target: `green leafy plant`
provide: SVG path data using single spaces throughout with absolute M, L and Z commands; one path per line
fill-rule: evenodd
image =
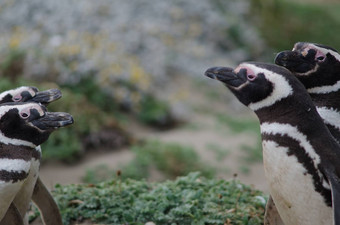
M 67 128 L 56 132 L 49 137 L 48 141 L 43 144 L 42 147 L 42 151 L 43 159 L 46 160 L 48 159 L 59 160 L 70 163 L 76 161 L 78 157 L 80 157 L 82 152 L 81 152 L 83 148 L 80 138 L 78 137 L 76 133 L 73 133 L 74 129 L 69 129 Z
M 138 116 L 139 120 L 147 124 L 162 128 L 166 128 L 171 127 L 175 125 L 175 122 L 170 112 L 170 106 L 167 102 L 163 101 L 157 99 L 151 95 L 145 95 L 142 99 L 140 103 L 140 107 L 137 113 L 137 118 Z
M 230 181 L 202 178 L 199 173 L 191 173 L 184 177 L 180 177 L 173 181 L 167 181 L 160 183 L 147 183 L 146 181 L 126 180 L 121 180 L 119 176 L 116 179 L 95 185 L 83 184 L 63 186 L 59 185 L 56 186 L 53 194 L 59 206 L 63 219 L 64 224 L 68 225 L 75 221 L 90 220 L 95 223 L 141 225 L 151 221 L 157 224 L 167 225 L 214 224 L 218 225 L 231 224 L 247 224 L 251 225 L 263 224 L 263 217 L 266 200 L 266 196 L 262 193 L 238 182 L 234 180 Z

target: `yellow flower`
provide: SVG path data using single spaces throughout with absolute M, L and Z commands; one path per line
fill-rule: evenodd
M 15 36 L 13 36 L 10 40 L 9 46 L 11 47 L 9 48 L 17 48 L 19 46 L 20 42 L 20 38 L 19 38 Z

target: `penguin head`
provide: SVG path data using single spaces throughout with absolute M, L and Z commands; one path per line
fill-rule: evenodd
M 1 93 L 0 96 L 0 103 L 17 102 L 23 102 L 32 101 L 44 104 L 45 105 L 62 97 L 60 90 L 56 89 L 51 89 L 44 91 L 40 91 L 35 87 L 26 86 L 22 86 L 15 89 L 12 89 Z
M 294 45 L 293 51 L 283 51 L 277 54 L 275 61 L 276 64 L 286 67 L 289 70 L 304 84 L 307 89 L 315 87 L 334 85 L 340 78 L 340 54 L 334 49 L 330 47 L 323 45 L 304 42 L 299 42 Z
M 70 114 L 61 112 L 47 112 L 46 107 L 38 103 L 31 102 L 29 103 L 9 103 L 0 105 L 0 142 L 18 145 L 25 145 L 33 147 L 38 146 L 48 139 L 49 135 L 55 130 L 59 128 L 73 123 L 73 119 Z
M 272 105 L 281 100 L 293 95 L 293 92 L 308 96 L 308 95 L 304 87 L 291 73 L 291 72 L 284 68 L 273 64 L 260 63 L 254 62 L 245 62 L 247 63 L 242 63 L 234 69 L 226 67 L 215 67 L 208 69 L 205 73 L 206 76 L 220 81 L 225 84 L 242 103 L 255 111 Z

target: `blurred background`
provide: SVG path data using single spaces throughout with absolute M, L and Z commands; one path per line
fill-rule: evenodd
M 160 181 L 187 174 L 191 171 L 200 171 L 204 176 L 228 179 L 237 176 L 243 183 L 252 184 L 258 189 L 267 192 L 262 166 L 261 145 L 258 122 L 253 113 L 239 103 L 222 84 L 204 77 L 204 71 L 211 66 L 234 66 L 243 61 L 259 61 L 272 62 L 277 52 L 292 48 L 295 42 L 302 41 L 321 43 L 340 50 L 340 4 L 335 0 L 291 0 L 174 0 L 168 1 L 147 0 L 0 0 L 0 91 L 23 85 L 32 85 L 40 89 L 57 88 L 62 90 L 63 98 L 49 105 L 49 110 L 70 112 L 74 117 L 75 125 L 56 131 L 43 146 L 43 164 L 41 168 L 41 178 L 50 189 L 57 183 L 65 184 L 85 182 L 94 183 L 116 177 L 117 171 L 124 178 L 146 179 L 150 181 Z

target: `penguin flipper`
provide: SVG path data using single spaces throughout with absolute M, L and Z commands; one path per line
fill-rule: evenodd
M 340 180 L 332 178 L 332 179 L 329 180 L 330 182 L 332 197 L 332 205 L 333 209 L 334 225 L 340 225 Z
M 284 225 L 284 224 L 279 213 L 273 200 L 271 195 L 270 195 L 266 205 L 266 207 L 264 219 L 264 225 Z

